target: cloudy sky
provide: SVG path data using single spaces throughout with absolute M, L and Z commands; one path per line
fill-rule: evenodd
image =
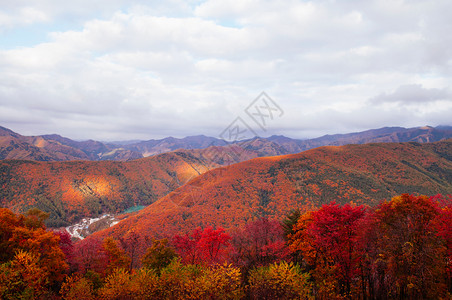
M 168 136 L 180 137 L 198 134 L 217 136 L 238 117 L 259 135 L 281 134 L 299 138 L 389 126 L 452 125 L 452 0 L 353 0 L 285 1 L 233 0 L 182 1 L 79 0 L 75 1 L 47 0 L 0 0 L 0 125 L 26 135 L 56 133 L 75 139 L 117 140 L 158 138 Z M 245 111 L 264 90 L 281 111 L 267 119 L 265 126 L 259 127 Z

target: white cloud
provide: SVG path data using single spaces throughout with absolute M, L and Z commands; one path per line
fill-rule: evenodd
M 0 11 L 0 33 L 5 30 L 18 26 L 30 25 L 31 24 L 45 22 L 49 21 L 49 16 L 44 12 L 38 9 L 31 7 L 23 7 L 19 9 L 13 14 L 8 13 Z
M 26 28 L 41 23 L 50 23 L 54 29 L 46 34 L 46 40 L 29 47 L 10 47 L 0 51 L 0 108 L 5 125 L 20 130 L 26 129 L 30 120 L 39 125 L 33 127 L 40 132 L 57 128 L 62 134 L 77 138 L 123 139 L 170 135 L 179 136 L 202 133 L 216 135 L 236 117 L 242 114 L 248 104 L 263 90 L 279 102 L 286 112 L 282 120 L 274 123 L 274 133 L 297 132 L 298 137 L 315 132 L 319 134 L 391 125 L 436 124 L 447 121 L 447 113 L 452 114 L 450 93 L 446 87 L 451 86 L 452 67 L 451 38 L 452 22 L 448 13 L 452 8 L 452 2 L 446 0 L 392 1 L 380 0 L 358 1 L 271 1 L 263 0 L 231 1 L 227 0 L 154 2 L 140 1 L 74 1 L 70 3 L 48 0 L 37 1 L 32 5 L 26 1 L 0 1 L 0 27 L 12 31 L 19 27 Z M 65 29 L 57 30 L 62 19 L 66 19 Z M 428 107 L 433 102 L 438 109 Z
M 452 94 L 447 88 L 441 89 L 433 88 L 429 89 L 425 88 L 420 84 L 409 84 L 400 86 L 392 93 L 388 94 L 384 93 L 375 97 L 370 100 L 376 104 L 392 102 L 409 104 L 412 103 L 428 103 L 440 101 L 452 101 Z

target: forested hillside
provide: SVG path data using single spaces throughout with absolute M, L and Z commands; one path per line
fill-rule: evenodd
M 322 147 L 293 155 L 259 158 L 210 171 L 196 178 L 143 210 L 139 213 L 100 233 L 103 236 L 121 236 L 131 229 L 146 235 L 170 235 L 176 232 L 187 232 L 199 226 L 215 225 L 229 229 L 242 226 L 248 222 L 261 217 L 280 219 L 283 215 L 296 208 L 304 210 L 314 208 L 334 200 L 341 204 L 350 203 L 372 205 L 401 193 L 438 194 L 452 194 L 452 140 L 426 144 L 410 143 L 389 143 Z

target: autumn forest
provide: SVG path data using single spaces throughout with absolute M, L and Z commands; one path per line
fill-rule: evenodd
M 5 159 L 0 162 L 0 299 L 346 299 L 452 299 L 452 140 L 439 135 L 437 142 L 427 129 L 415 141 L 400 143 L 367 143 L 352 145 L 319 147 L 293 154 L 275 155 L 276 143 L 257 139 L 251 145 L 214 146 L 201 149 L 183 149 L 127 161 L 93 161 L 86 160 L 50 161 Z M 68 228 L 85 218 L 92 220 L 109 213 L 117 220 L 109 224 L 84 223 L 84 235 L 75 235 Z M 57 147 L 60 159 L 65 147 Z M 20 154 L 28 153 L 24 145 Z M 45 152 L 50 158 L 52 147 Z
M 315 210 L 303 212 L 295 209 L 280 222 L 263 218 L 248 223 L 245 227 L 229 232 L 219 227 L 196 228 L 191 233 L 158 240 L 131 232 L 118 240 L 110 237 L 103 240 L 90 238 L 77 243 L 72 242 L 67 232 L 47 230 L 44 224 L 46 214 L 36 208 L 18 216 L 7 209 L 0 209 L 1 258 L 0 291 L 3 299 L 61 298 L 67 299 L 336 299 L 434 299 L 450 297 L 452 289 L 452 199 L 437 195 L 432 197 L 403 194 L 374 207 L 329 203 Z

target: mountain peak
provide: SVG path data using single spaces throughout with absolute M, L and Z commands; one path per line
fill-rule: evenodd
M 0 126 L 0 136 L 7 136 L 18 137 L 21 135 L 5 127 Z

